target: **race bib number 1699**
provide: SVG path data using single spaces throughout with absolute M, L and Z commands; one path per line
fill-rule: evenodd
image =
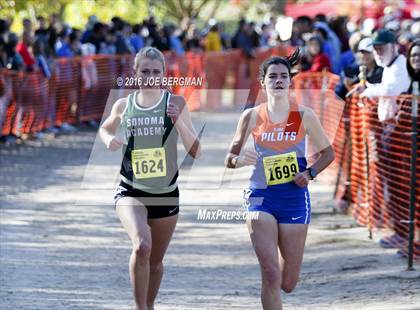
M 263 160 L 264 170 L 267 182 L 268 185 L 272 185 L 281 184 L 293 181 L 295 175 L 299 172 L 299 167 L 298 165 L 296 152 L 287 153 L 278 155 L 264 157 Z

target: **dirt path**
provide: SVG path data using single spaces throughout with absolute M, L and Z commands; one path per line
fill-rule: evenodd
M 94 144 L 96 133 L 87 130 L 41 142 L 35 141 L 12 147 L 0 146 L 0 211 L 0 305 L 2 309 L 133 309 L 133 305 L 128 277 L 129 242 L 116 217 L 112 203 L 116 166 L 109 164 L 116 161 L 117 154 L 105 155 L 100 144 Z M 185 168 L 180 182 L 182 207 L 179 223 L 165 260 L 166 270 L 156 309 L 260 309 L 259 297 L 260 277 L 257 262 L 251 247 L 245 225 L 237 220 L 201 221 L 197 219 L 199 209 L 237 210 L 240 206 L 242 193 L 248 171 L 239 171 L 230 177 L 234 185 L 221 185 L 221 177 L 225 172 L 222 162 L 237 120 L 238 114 L 196 114 L 196 127 L 207 122 L 203 140 L 206 155 L 189 170 Z M 294 293 L 283 296 L 285 309 L 420 309 L 420 279 L 418 271 L 406 272 L 406 261 L 395 254 L 395 250 L 384 250 L 368 239 L 366 228 L 356 226 L 350 217 L 331 213 L 331 187 L 319 182 L 312 186 L 312 203 L 313 211 L 300 282 Z M 92 145 L 95 153 L 91 155 Z

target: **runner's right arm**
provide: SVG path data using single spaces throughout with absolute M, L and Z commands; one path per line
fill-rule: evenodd
M 126 98 L 122 98 L 118 100 L 113 106 L 110 114 L 106 120 L 104 121 L 99 130 L 99 135 L 101 139 L 104 143 L 108 149 L 114 151 L 120 148 L 123 144 L 115 135 L 116 132 L 121 121 L 121 117 L 126 105 Z
M 251 165 L 255 164 L 257 159 L 258 155 L 255 151 L 247 151 L 243 154 L 239 155 L 243 146 L 246 142 L 250 134 L 253 127 L 252 125 L 254 122 L 254 108 L 251 108 L 244 111 L 241 116 L 237 127 L 236 132 L 230 147 L 228 155 L 226 156 L 225 163 L 226 167 L 231 168 L 239 168 L 247 165 Z

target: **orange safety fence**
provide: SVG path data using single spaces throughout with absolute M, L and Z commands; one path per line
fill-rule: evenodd
M 415 259 L 420 259 L 420 184 L 420 144 L 417 138 L 417 159 L 415 165 L 416 182 L 413 187 L 410 183 L 410 167 L 413 154 L 413 148 L 411 140 L 413 120 L 411 116 L 412 96 L 404 95 L 396 98 L 362 99 L 356 96 L 348 98 L 345 112 L 342 119 L 342 125 L 345 141 L 340 143 L 341 147 L 340 156 L 345 159 L 340 161 L 340 172 L 337 183 L 336 199 L 347 201 L 351 207 L 351 212 L 358 223 L 366 226 L 371 230 L 375 228 L 389 228 L 401 237 L 399 242 L 393 245 L 407 254 L 408 250 L 410 201 L 410 191 L 415 190 L 414 242 L 413 253 Z M 378 104 L 379 100 L 386 100 L 385 104 L 398 106 L 398 111 L 393 118 L 382 122 L 378 120 Z M 417 118 L 418 127 L 420 122 Z
M 334 91 L 340 79 L 337 75 L 325 71 L 323 72 L 302 72 L 297 74 L 292 80 L 292 86 L 298 103 L 306 106 L 312 109 L 318 117 L 324 130 L 330 141 L 333 141 L 333 145 L 336 155 L 335 161 L 317 178 L 321 183 L 333 185 L 335 181 L 334 176 L 336 176 L 339 170 L 339 166 L 344 135 L 340 116 L 343 112 L 344 104 L 341 99 L 336 96 Z M 308 144 L 308 153 L 313 155 L 312 144 Z M 316 159 L 314 158 L 308 158 L 309 165 Z

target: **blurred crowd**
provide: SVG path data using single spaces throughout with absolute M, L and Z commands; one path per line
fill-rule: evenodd
M 94 15 L 89 17 L 85 29 L 76 29 L 60 20 L 58 14 L 53 14 L 47 18 L 40 16 L 34 22 L 29 19 L 23 19 L 23 32 L 19 35 L 10 31 L 13 19 L 0 19 L 0 68 L 29 71 L 40 70 L 48 79 L 53 69 L 53 59 L 57 57 L 71 57 L 96 54 L 134 54 L 145 46 L 153 46 L 163 51 L 171 51 L 179 55 L 189 52 L 218 52 L 232 48 L 240 48 L 248 58 L 254 57 L 256 48 L 270 47 L 282 43 L 301 47 L 302 53 L 300 71 L 318 72 L 326 70 L 342 76 L 342 82 L 337 92 L 340 96 L 344 97 L 352 84 L 357 84 L 360 65 L 368 67 L 368 82 L 381 81 L 381 66 L 374 58 L 374 50 L 369 42 L 361 39 L 370 38 L 377 29 L 383 28 L 392 31 L 395 37 L 395 45 L 399 54 L 406 54 L 411 43 L 420 36 L 420 20 L 413 18 L 406 13 L 386 8 L 382 17 L 374 20 L 370 19 L 360 20 L 356 23 L 350 22 L 347 16 L 330 17 L 320 14 L 312 18 L 308 16 L 300 16 L 294 20 L 290 40 L 280 40 L 278 20 L 275 16 L 264 22 L 254 22 L 243 19 L 239 20 L 236 31 L 227 33 L 223 22 L 218 22 L 212 19 L 203 29 L 199 29 L 195 21 L 178 27 L 173 24 L 159 24 L 152 15 L 139 23 L 133 25 L 118 17 L 112 18 L 108 23 L 101 21 Z
M 187 27 L 177 27 L 172 24 L 159 25 L 153 16 L 146 19 L 141 23 L 132 25 L 118 17 L 113 17 L 109 23 L 102 22 L 94 15 L 90 16 L 85 29 L 77 29 L 59 20 L 58 15 L 54 14 L 47 19 L 41 16 L 38 17 L 35 24 L 29 19 L 23 19 L 23 32 L 19 35 L 10 31 L 13 19 L 0 19 L 0 68 L 29 71 L 40 70 L 48 77 L 50 76 L 52 60 L 57 57 L 72 57 L 96 54 L 136 54 L 143 46 L 153 46 L 162 51 L 171 51 L 183 56 L 186 52 L 216 52 L 232 48 L 241 48 L 251 57 L 255 48 L 267 46 L 273 46 L 277 44 L 274 34 L 274 18 L 270 20 L 270 24 L 262 24 L 257 26 L 255 22 L 248 22 L 243 19 L 239 21 L 238 28 L 234 34 L 229 34 L 224 31 L 224 23 L 211 20 L 204 29 L 198 29 L 194 22 Z
M 360 19 L 356 23 L 345 16 L 336 16 L 328 17 L 320 13 L 312 18 L 308 16 L 301 16 L 293 20 L 288 38 L 282 40 L 279 32 L 283 26 L 279 24 L 279 18 L 273 16 L 264 22 L 255 22 L 242 19 L 238 21 L 236 30 L 232 33 L 227 33 L 223 22 L 212 20 L 201 30 L 193 19 L 188 25 L 158 24 L 152 15 L 140 23 L 132 25 L 119 17 L 113 17 L 108 23 L 101 21 L 94 15 L 90 16 L 84 29 L 76 29 L 60 20 L 58 14 L 53 14 L 47 18 L 40 16 L 35 21 L 23 19 L 23 31 L 19 35 L 11 31 L 12 19 L 0 19 L 0 68 L 30 72 L 39 70 L 46 78 L 50 78 L 54 69 L 54 59 L 58 57 L 73 57 L 100 54 L 136 54 L 143 46 L 153 46 L 162 51 L 171 51 L 181 56 L 187 52 L 218 52 L 234 48 L 241 49 L 246 57 L 253 58 L 257 48 L 271 47 L 280 44 L 287 44 L 300 47 L 301 53 L 300 71 L 320 72 L 328 71 L 341 76 L 341 81 L 336 90 L 337 95 L 344 98 L 351 92 L 356 92 L 371 96 L 381 94 L 374 91 L 370 86 L 388 81 L 386 75 L 391 75 L 400 82 L 396 90 L 388 87 L 387 95 L 396 95 L 413 89 L 407 85 L 410 79 L 416 79 L 415 69 L 406 59 L 410 46 L 420 35 L 420 19 L 411 17 L 409 13 L 386 7 L 382 16 L 375 19 Z M 385 70 L 391 61 L 389 57 L 393 59 L 398 68 L 398 76 Z M 386 42 L 372 41 L 379 29 L 386 32 Z M 363 81 L 363 85 L 358 85 L 362 74 Z

